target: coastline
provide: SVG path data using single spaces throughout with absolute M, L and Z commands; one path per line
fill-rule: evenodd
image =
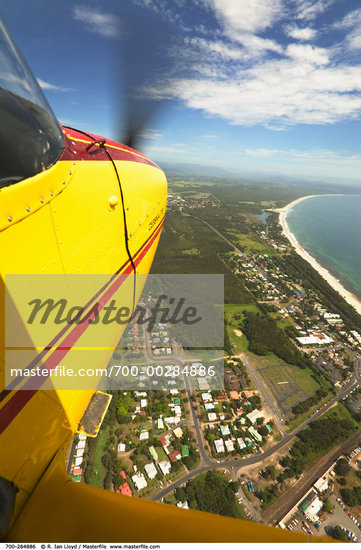
M 299 255 L 305 260 L 328 282 L 330 286 L 340 294 L 346 301 L 349 304 L 355 309 L 357 313 L 361 314 L 361 301 L 351 292 L 344 288 L 344 287 L 336 277 L 331 274 L 328 270 L 318 263 L 319 262 L 303 248 L 289 229 L 286 218 L 288 211 L 301 201 L 321 195 L 308 195 L 295 200 L 290 203 L 283 208 L 275 210 L 279 213 L 279 220 L 284 234 Z

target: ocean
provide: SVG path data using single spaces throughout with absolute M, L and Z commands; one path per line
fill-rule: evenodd
M 337 195 L 333 196 L 320 196 L 308 198 L 295 205 L 287 214 L 286 220 L 289 228 L 301 246 L 310 254 L 325 268 L 340 281 L 343 286 L 361 299 L 361 195 Z

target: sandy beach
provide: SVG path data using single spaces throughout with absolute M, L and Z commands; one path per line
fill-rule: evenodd
M 307 199 L 319 195 L 309 195 L 300 198 L 292 202 L 285 207 L 277 210 L 280 216 L 279 220 L 283 230 L 283 233 L 288 239 L 295 249 L 298 254 L 304 259 L 329 283 L 331 287 L 339 293 L 349 304 L 353 306 L 356 311 L 361 315 L 361 301 L 352 293 L 344 288 L 340 281 L 335 277 L 326 269 L 319 264 L 316 259 L 309 254 L 298 242 L 294 235 L 290 231 L 286 219 L 288 211 L 300 202 Z

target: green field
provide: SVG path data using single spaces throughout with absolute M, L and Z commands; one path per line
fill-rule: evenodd
M 237 328 L 241 324 L 245 317 L 245 312 L 251 312 L 255 313 L 259 312 L 258 307 L 254 304 L 226 304 L 224 308 L 225 310 L 225 317 L 227 321 L 232 327 Z M 236 318 L 237 315 L 240 318 Z
M 230 240 L 234 244 L 242 249 L 242 251 L 248 254 L 251 253 L 259 253 L 271 255 L 275 254 L 275 250 L 271 247 L 264 241 L 258 238 L 255 234 L 249 233 L 246 234 L 238 232 L 234 229 L 227 228 L 223 230 L 224 236 Z
M 248 351 L 248 342 L 247 337 L 243 334 L 240 336 L 236 334 L 234 329 L 230 327 L 227 327 L 227 330 L 231 344 L 232 348 L 232 355 L 234 355 Z
M 90 481 L 90 485 L 100 488 L 103 488 L 103 484 L 104 478 L 106 471 L 101 461 L 103 455 L 105 454 L 104 449 L 109 433 L 109 426 L 104 429 L 100 430 L 100 431 L 97 437 L 97 443 L 95 453 L 94 462 L 94 466 L 91 479 Z
M 240 330 L 240 326 L 245 316 L 245 312 L 251 312 L 255 313 L 260 312 L 255 304 L 225 304 L 224 309 L 225 313 L 225 317 L 227 324 L 227 330 L 234 354 L 246 352 L 248 349 L 248 342 L 247 338 L 243 333 L 241 337 L 235 333 L 235 330 Z
M 315 405 L 305 413 L 299 416 L 289 424 L 287 431 L 289 433 L 293 431 L 310 417 L 314 414 L 315 410 L 321 408 L 323 404 L 329 400 L 329 394 L 321 401 Z M 340 402 L 336 407 L 331 408 L 324 416 L 323 414 L 323 418 L 327 418 L 331 414 L 336 411 L 338 418 L 350 420 L 356 428 L 358 425 L 346 407 Z
M 207 187 L 215 185 L 215 183 L 209 182 L 205 180 L 199 181 L 195 180 L 191 181 L 191 179 L 185 179 L 171 178 L 168 180 L 169 188 L 169 192 L 176 192 L 181 190 L 183 191 L 194 188 L 198 191 L 200 187 L 204 186 Z
M 294 324 L 289 320 L 291 319 L 285 318 L 287 319 L 283 319 L 277 320 L 277 324 L 280 328 L 285 329 L 290 326 L 294 326 Z M 271 313 L 271 317 L 276 319 L 277 315 L 272 315 Z
M 312 376 L 312 371 L 308 369 L 304 369 L 291 365 L 287 364 L 275 356 L 260 357 L 252 354 L 252 363 L 255 367 L 272 394 L 278 405 L 285 415 L 289 414 L 293 406 L 304 400 L 315 392 L 320 386 Z
M 347 420 L 351 421 L 355 428 L 359 428 L 360 424 L 355 420 L 351 413 L 344 404 L 340 403 L 338 403 L 336 407 L 331 408 L 322 418 L 326 418 L 331 415 L 335 413 L 336 413 L 338 418 L 341 420 Z

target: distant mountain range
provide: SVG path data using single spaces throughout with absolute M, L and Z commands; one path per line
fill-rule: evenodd
M 181 164 L 173 164 L 169 163 L 159 162 L 159 164 L 164 171 L 168 176 L 191 176 L 216 177 L 214 178 L 220 177 L 233 178 L 238 176 L 236 174 L 216 166 L 207 166 L 196 164 L 189 163 Z
M 341 185 L 337 179 L 327 181 L 307 179 L 282 175 L 250 172 L 239 172 L 228 170 L 212 165 L 207 166 L 194 163 L 168 163 L 159 161 L 158 164 L 164 171 L 168 177 L 209 178 L 216 180 L 223 179 L 232 180 L 244 183 L 247 182 L 254 184 L 265 185 L 286 185 L 310 187 L 310 193 L 325 192 L 361 193 L 361 187 L 360 183 L 346 182 Z

